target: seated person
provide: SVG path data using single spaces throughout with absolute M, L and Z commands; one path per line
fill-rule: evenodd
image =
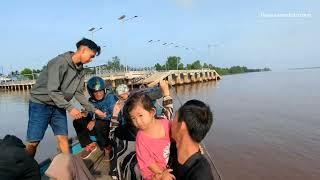
M 124 84 L 120 84 L 116 89 L 116 94 L 118 98 L 118 100 L 115 105 L 113 111 L 112 120 L 111 118 L 112 126 L 114 127 L 118 127 L 120 122 L 122 126 L 125 123 L 123 118 L 123 112 L 122 110 L 126 100 L 127 100 L 130 94 L 128 86 Z
M 10 135 L 6 135 L 3 139 L 0 139 L 0 147 L 2 151 L 0 155 L 0 179 L 21 180 L 39 180 L 41 179 L 39 166 L 35 159 L 26 152 L 25 146 L 22 141 L 18 138 L 14 136 Z
M 100 110 L 106 113 L 106 118 L 102 119 L 99 118 L 93 114 L 89 113 L 89 114 L 84 113 L 82 119 L 76 120 L 73 121 L 73 125 L 75 129 L 80 143 L 84 150 L 81 154 L 81 157 L 84 159 L 88 158 L 92 152 L 96 150 L 96 145 L 90 138 L 90 134 L 94 134 L 96 136 L 97 142 L 100 148 L 105 151 L 106 154 L 109 154 L 112 150 L 111 142 L 109 138 L 110 124 L 110 120 L 112 116 L 113 107 L 117 101 L 117 97 L 112 93 L 106 93 L 106 83 L 102 78 L 98 77 L 92 77 L 87 84 L 87 89 L 90 96 L 89 100 L 95 107 L 95 108 Z

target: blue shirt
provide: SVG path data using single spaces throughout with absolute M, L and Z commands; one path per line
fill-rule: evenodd
M 109 121 L 111 120 L 114 106 L 118 100 L 118 98 L 113 94 L 115 93 L 107 93 L 103 100 L 97 101 L 96 101 L 91 98 L 89 100 L 95 107 L 96 108 L 104 112 L 106 112 L 107 116 L 106 118 L 102 119 L 103 120 Z M 90 114 L 92 118 L 93 115 L 94 114 Z M 96 119 L 98 119 L 100 118 L 96 116 Z

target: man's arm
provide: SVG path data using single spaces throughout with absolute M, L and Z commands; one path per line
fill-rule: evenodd
M 91 104 L 85 96 L 84 93 L 84 78 L 85 80 L 84 75 L 81 79 L 79 84 L 75 93 L 75 97 L 78 101 L 86 110 L 91 112 L 95 112 L 95 108 L 93 104 Z

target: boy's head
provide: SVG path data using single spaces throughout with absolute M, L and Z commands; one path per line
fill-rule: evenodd
M 190 136 L 191 139 L 195 142 L 199 143 L 203 140 L 210 128 L 213 122 L 213 116 L 209 106 L 202 102 L 203 101 L 195 100 L 190 100 L 185 103 L 182 107 L 180 107 L 172 123 L 171 131 L 172 133 L 172 138 L 176 140 L 176 141 L 182 137 L 186 135 Z
M 100 54 L 101 50 L 100 46 L 99 46 L 94 42 L 91 40 L 84 38 L 83 39 L 76 43 L 77 51 L 78 55 L 79 53 L 80 61 L 83 65 L 84 64 L 91 62 L 91 61 L 96 55 L 98 56 Z
M 103 97 L 104 99 L 106 93 L 105 91 L 106 87 L 106 83 L 105 82 L 102 78 L 95 76 L 91 78 L 90 78 L 87 83 L 87 90 L 91 98 L 97 101 L 103 100 Z
M 129 96 L 129 90 L 128 86 L 124 84 L 120 84 L 116 89 L 116 93 L 119 98 L 119 99 L 123 100 L 127 100 Z

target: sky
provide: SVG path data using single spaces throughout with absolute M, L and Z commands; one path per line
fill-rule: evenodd
M 138 67 L 152 66 L 156 63 L 163 64 L 168 56 L 180 56 L 185 65 L 197 60 L 221 67 L 229 67 L 235 65 L 246 66 L 250 68 L 258 68 L 269 67 L 273 69 L 281 69 L 320 66 L 320 51 L 319 47 L 320 37 L 320 2 L 316 0 L 285 0 L 235 1 L 227 0 L 223 1 L 209 0 L 97 0 L 93 1 L 77 0 L 61 1 L 63 0 L 47 1 L 34 0 L 26 1 L 11 0 L 1 2 L 0 21 L 0 72 L 8 73 L 13 70 L 20 70 L 26 67 L 40 69 L 51 59 L 60 54 L 70 50 L 75 50 L 75 43 L 84 37 L 92 39 L 102 47 L 102 54 L 88 65 L 92 66 L 104 64 L 114 56 L 119 56 L 123 64 Z M 102 29 L 92 33 L 87 30 L 93 27 Z M 122 22 L 117 19 L 125 14 L 127 21 Z M 149 40 L 160 40 L 160 42 L 148 43 Z M 174 43 L 168 46 L 161 45 L 164 43 Z M 180 46 L 190 48 L 188 50 Z M 138 18 L 129 19 L 134 16 Z

